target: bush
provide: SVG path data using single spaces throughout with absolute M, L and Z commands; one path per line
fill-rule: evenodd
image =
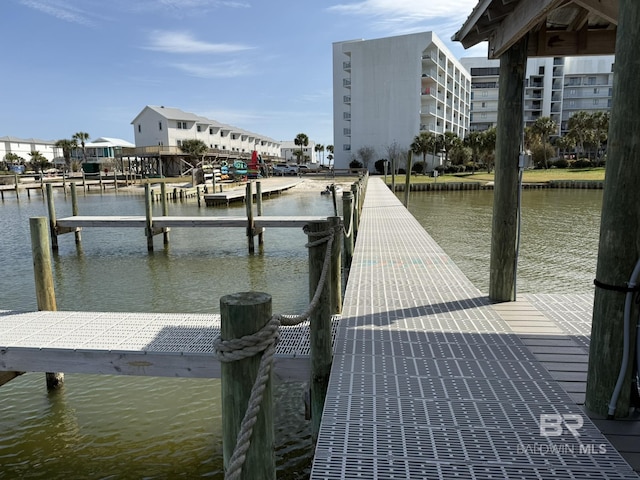
M 580 158 L 573 163 L 573 168 L 591 168 L 593 165 L 591 161 L 591 160 L 584 158 Z
M 362 162 L 359 161 L 354 159 L 349 163 L 349 167 L 353 169 L 359 169 L 363 168 L 363 166 Z
M 562 158 L 553 162 L 552 166 L 557 167 L 555 168 L 566 169 L 569 165 L 569 164 L 568 160 Z
M 384 168 L 386 160 L 384 159 L 379 159 L 381 160 L 377 160 L 374 164 L 375 171 L 381 174 L 384 174 Z
M 425 169 L 425 163 L 420 161 L 415 163 L 412 168 L 412 172 L 419 173 L 417 174 L 423 173 Z

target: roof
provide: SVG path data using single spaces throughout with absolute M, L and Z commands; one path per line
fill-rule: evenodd
M 0 142 L 23 143 L 33 144 L 50 145 L 54 145 L 56 142 L 56 140 L 45 140 L 34 138 L 22 138 L 10 136 L 4 136 L 0 138 Z
M 460 30 L 453 35 L 452 40 L 461 42 L 466 49 L 484 41 L 489 41 L 488 58 L 498 58 L 523 37 L 528 37 L 528 57 L 545 56 L 607 55 L 615 53 L 615 43 L 619 5 L 618 0 L 480 0 Z
M 85 147 L 96 147 L 105 146 L 122 147 L 126 147 L 135 148 L 135 144 L 122 139 L 107 137 L 100 137 L 90 142 L 85 144 Z
M 131 122 L 133 125 L 143 112 L 148 109 L 155 112 L 168 120 L 174 120 L 191 121 L 203 125 L 220 129 L 221 130 L 257 138 L 258 139 L 278 144 L 281 143 L 267 136 L 258 134 L 236 127 L 218 122 L 219 121 L 214 120 L 188 112 L 182 110 L 174 107 L 156 106 L 151 106 L 147 105 Z

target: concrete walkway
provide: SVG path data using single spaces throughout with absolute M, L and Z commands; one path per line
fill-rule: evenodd
M 370 178 L 345 299 L 343 317 L 337 333 L 331 378 L 311 478 L 316 479 L 507 479 L 634 479 L 639 477 L 569 395 L 512 328 L 505 310 L 498 312 L 472 284 L 378 178 Z

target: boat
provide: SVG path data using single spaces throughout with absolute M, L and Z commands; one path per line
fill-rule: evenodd
M 330 195 L 335 191 L 336 194 L 341 193 L 343 188 L 337 185 L 327 185 L 325 189 L 321 191 L 321 195 Z

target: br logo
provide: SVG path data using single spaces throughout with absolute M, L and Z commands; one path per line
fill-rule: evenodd
M 554 436 L 561 436 L 565 431 L 570 433 L 576 437 L 580 436 L 579 429 L 583 426 L 584 422 L 582 415 L 578 414 L 541 414 L 540 417 L 539 427 L 540 435 L 545 437 Z

